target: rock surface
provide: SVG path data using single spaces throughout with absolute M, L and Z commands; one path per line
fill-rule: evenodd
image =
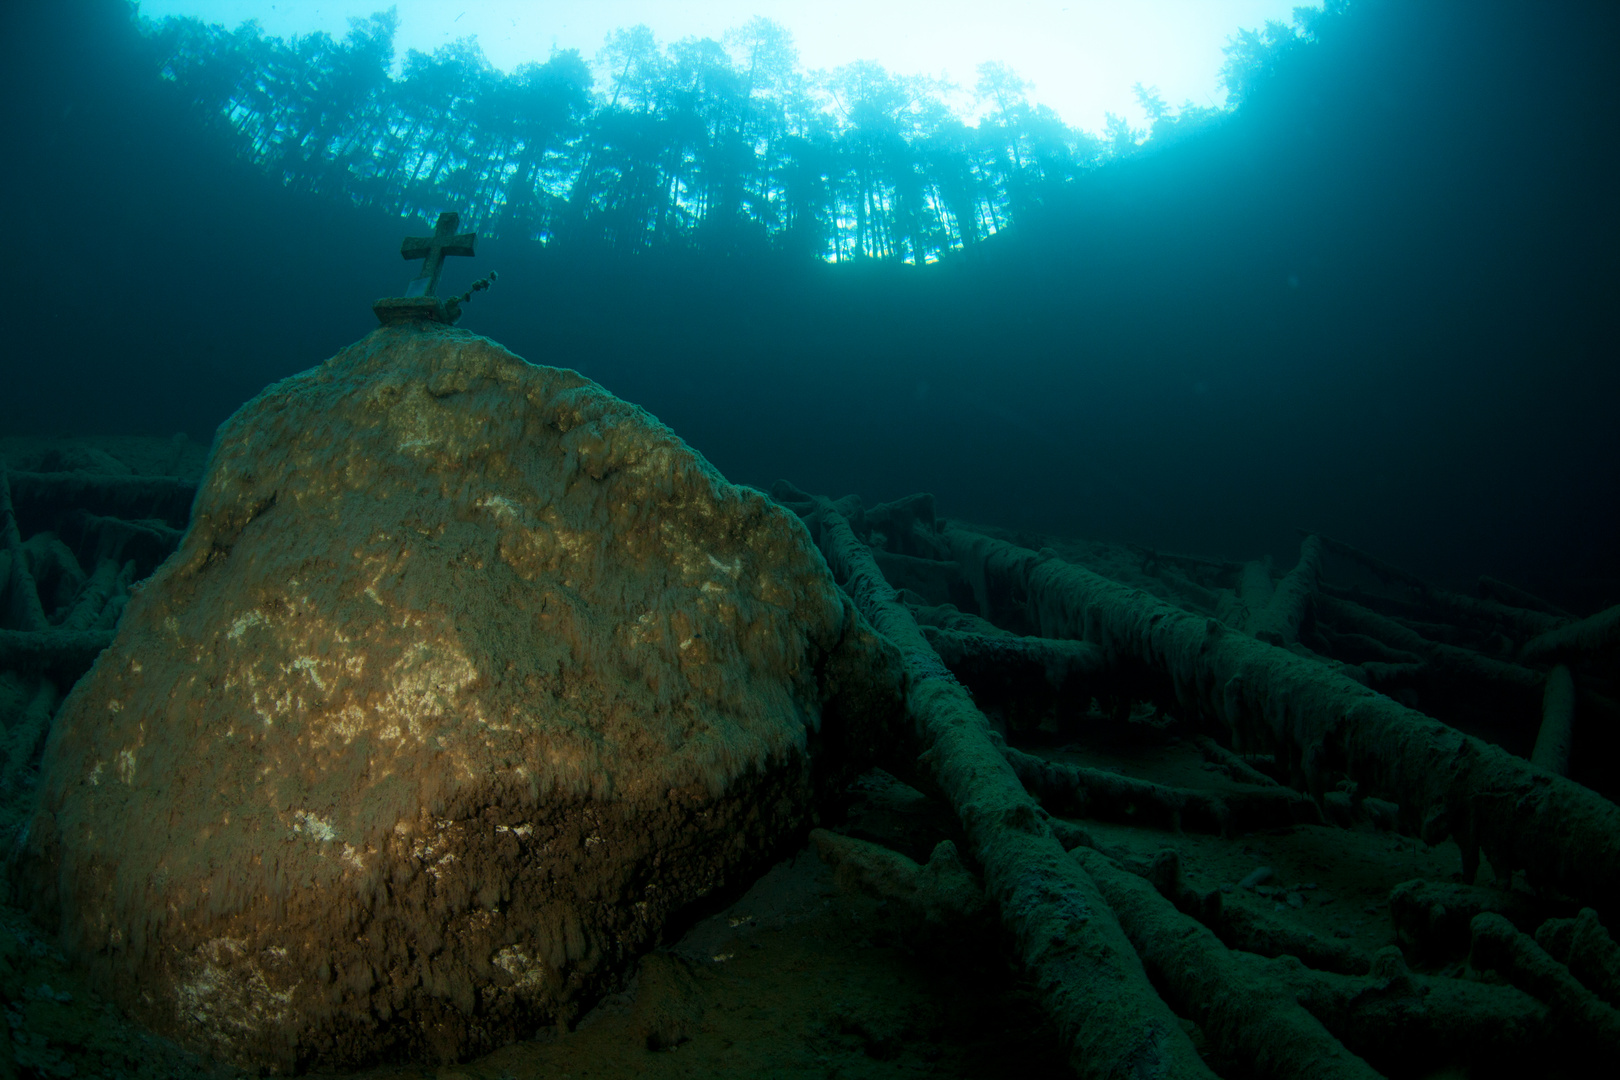
M 573 1016 L 618 982 L 681 907 L 742 879 L 805 827 L 819 779 L 878 733 L 899 706 L 897 660 L 844 600 L 799 522 L 757 492 L 733 486 L 654 419 L 574 372 L 531 365 L 477 335 L 446 329 L 382 328 L 317 368 L 270 387 L 221 428 L 182 547 L 131 600 L 114 643 L 65 702 L 46 751 L 39 806 L 24 845 L 17 883 L 125 1007 L 160 1031 L 229 1061 L 274 1069 L 357 1065 L 385 1058 L 461 1059 Z

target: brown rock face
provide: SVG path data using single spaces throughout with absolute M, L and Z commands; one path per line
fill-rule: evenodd
M 151 1026 L 230 1061 L 279 1069 L 466 1057 L 572 1017 L 622 977 L 675 910 L 752 871 L 805 821 L 816 779 L 897 707 L 898 669 L 892 654 L 852 612 L 799 523 L 756 492 L 732 486 L 658 422 L 573 372 L 534 366 L 462 330 L 383 328 L 317 368 L 270 387 L 222 427 L 183 546 L 131 600 L 115 641 L 65 703 L 47 750 L 39 809 L 27 837 L 19 879 L 68 946 L 98 968 L 115 997 Z

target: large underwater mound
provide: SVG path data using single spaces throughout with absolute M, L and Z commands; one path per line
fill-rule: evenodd
M 466 331 L 384 327 L 319 367 L 271 386 L 221 428 L 181 547 L 131 599 L 112 644 L 64 703 L 44 755 L 39 808 L 26 839 L 21 875 L 32 902 L 129 1012 L 182 1042 L 243 1066 L 355 1066 L 383 1058 L 462 1059 L 571 1018 L 621 981 L 676 911 L 750 874 L 804 827 L 817 787 L 812 749 L 860 737 L 847 722 L 879 715 L 886 670 L 890 712 L 898 705 L 898 666 L 839 591 L 798 520 L 758 492 L 732 486 L 658 422 L 571 371 L 535 366 Z

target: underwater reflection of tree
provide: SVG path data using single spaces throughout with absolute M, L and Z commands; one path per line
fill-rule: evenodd
M 575 49 L 504 73 L 493 68 L 471 40 L 406 55 L 399 78 L 389 75 L 398 16 L 392 11 L 359 21 L 341 43 L 322 33 L 282 42 L 249 23 L 233 31 L 193 19 L 169 18 L 151 28 L 149 47 L 163 76 L 180 84 L 202 111 L 235 129 L 245 154 L 288 183 L 415 216 L 448 204 L 466 207 L 469 225 L 485 233 L 570 241 L 628 251 L 666 244 L 739 252 L 765 244 L 829 260 L 891 258 L 922 265 L 978 242 L 1036 208 L 1076 175 L 1149 142 L 1175 139 L 1219 116 L 1222 110 L 1185 103 L 1177 109 L 1152 96 L 1151 127 L 1138 131 L 1113 117 L 1105 137 L 1070 127 L 1047 107 L 1028 101 L 1028 84 L 1002 63 L 981 64 L 971 97 L 987 112 L 976 120 L 952 109 L 950 83 L 895 73 L 867 60 L 807 73 L 785 28 L 758 17 L 718 41 L 687 39 L 661 47 L 645 25 L 613 32 L 597 56 L 608 86 L 596 91 L 590 67 Z M 1237 98 L 1259 83 L 1276 58 L 1289 54 L 1331 20 L 1308 10 L 1296 29 L 1276 23 L 1233 42 L 1225 75 Z

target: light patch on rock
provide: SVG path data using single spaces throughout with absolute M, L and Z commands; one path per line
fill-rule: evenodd
M 492 963 L 508 973 L 521 989 L 535 989 L 543 983 L 547 969 L 543 963 L 529 956 L 526 950 L 517 945 L 508 945 L 492 956 Z
M 330 822 L 305 809 L 294 813 L 295 823 L 293 827 L 294 832 L 305 834 L 321 842 L 329 842 L 336 838 L 337 834 Z
M 294 659 L 289 667 L 293 670 L 301 671 L 309 676 L 320 691 L 324 692 L 328 689 L 325 681 L 321 678 L 318 669 L 319 661 L 313 656 L 301 656 Z
M 519 509 L 512 500 L 500 495 L 485 495 L 474 504 L 481 508 L 489 509 L 498 517 L 516 519 L 520 517 Z
M 477 679 L 477 672 L 467 656 L 451 642 L 441 642 L 439 648 L 431 648 L 425 643 L 415 643 L 393 667 L 385 684 L 389 687 L 378 712 L 402 719 L 411 735 L 419 741 L 425 740 L 428 730 L 425 722 L 443 716 L 452 703 L 452 698 L 472 684 Z
M 341 739 L 343 743 L 348 744 L 356 737 L 366 732 L 369 726 L 368 716 L 361 708 L 353 704 L 347 704 L 331 715 L 327 723 L 327 732 Z
M 239 640 L 248 629 L 255 626 L 264 626 L 269 624 L 267 619 L 259 610 L 251 610 L 238 615 L 231 623 L 226 637 L 232 641 Z
M 657 615 L 651 611 L 640 614 L 637 618 L 636 622 L 629 634 L 632 644 L 649 644 L 657 642 L 662 636 Z
M 177 1011 L 183 1023 L 212 1042 L 232 1043 L 238 1035 L 251 1035 L 267 1026 L 274 1027 L 284 1023 L 292 1004 L 292 990 L 274 991 L 255 962 L 248 955 L 247 942 L 222 936 L 202 943 L 194 952 L 192 977 L 176 982 L 174 989 Z M 284 949 L 279 956 L 267 950 L 270 959 L 284 959 Z
M 455 853 L 442 850 L 449 838 L 445 835 L 455 823 L 442 819 L 435 822 L 437 829 L 437 836 L 431 840 L 424 838 L 417 839 L 412 847 L 412 855 L 425 866 L 428 872 L 437 880 L 442 879 L 445 867 L 456 861 Z
M 711 553 L 707 557 L 710 564 L 715 568 L 735 579 L 741 573 L 741 556 L 735 558 L 728 564 L 717 558 Z

